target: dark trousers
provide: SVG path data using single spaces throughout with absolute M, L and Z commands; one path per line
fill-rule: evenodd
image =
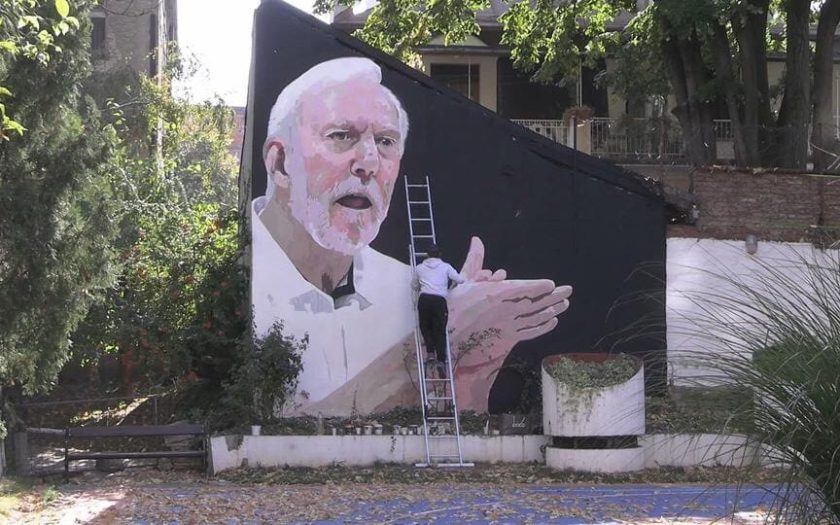
M 448 309 L 446 299 L 440 296 L 428 294 L 420 294 L 418 301 L 418 313 L 420 330 L 426 345 L 427 352 L 433 352 L 439 361 L 446 362 L 446 335 L 448 316 Z

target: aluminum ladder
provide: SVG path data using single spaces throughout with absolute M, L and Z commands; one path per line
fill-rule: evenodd
M 464 463 L 463 456 L 460 423 L 456 400 L 452 360 L 447 332 L 446 347 L 447 358 L 446 365 L 446 378 L 441 378 L 437 366 L 427 366 L 425 348 L 419 327 L 419 318 L 416 306 L 418 291 L 413 293 L 415 318 L 415 328 L 414 333 L 423 420 L 423 435 L 425 443 L 425 462 L 414 464 L 418 467 L 473 467 L 474 463 Z M 427 175 L 422 183 L 413 183 L 405 176 L 405 187 L 410 237 L 409 253 L 413 280 L 417 263 L 428 255 L 427 250 L 432 244 L 436 244 L 436 237 L 429 180 Z

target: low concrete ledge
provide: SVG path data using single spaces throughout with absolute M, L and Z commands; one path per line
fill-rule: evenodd
M 217 436 L 210 439 L 213 473 L 244 465 L 272 467 L 284 466 L 297 467 L 319 467 L 337 464 L 349 466 L 367 466 L 377 462 L 410 464 L 425 461 L 425 444 L 423 435 L 281 436 Z M 469 461 L 490 463 L 505 462 L 517 463 L 543 461 L 542 448 L 550 439 L 544 435 L 476 436 L 463 436 L 462 445 L 464 455 Z
M 638 447 L 629 449 L 591 450 L 575 450 L 548 448 L 552 437 L 543 435 L 463 436 L 462 445 L 465 461 L 481 463 L 521 463 L 546 461 L 549 467 L 594 472 L 619 472 L 661 467 L 718 466 L 741 466 L 763 464 L 762 447 L 744 436 L 708 434 L 652 434 L 639 437 Z M 425 460 L 424 436 L 412 435 L 310 436 L 214 436 L 210 441 L 210 451 L 214 473 L 246 465 L 270 467 L 320 467 L 332 465 L 369 466 L 377 462 L 412 464 Z
M 742 467 L 759 464 L 762 460 L 762 450 L 758 443 L 742 435 L 698 434 L 654 434 L 641 437 L 638 442 L 643 448 L 645 468 L 702 466 L 706 467 L 721 466 Z

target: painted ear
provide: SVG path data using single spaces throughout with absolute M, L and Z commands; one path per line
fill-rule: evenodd
M 285 166 L 285 149 L 283 144 L 279 141 L 273 141 L 266 145 L 264 159 L 267 174 L 271 177 L 275 185 L 279 187 L 287 187 L 288 183 L 288 175 Z

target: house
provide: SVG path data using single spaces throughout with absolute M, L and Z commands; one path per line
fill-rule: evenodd
M 90 14 L 92 23 L 91 40 L 91 56 L 94 67 L 97 72 L 112 70 L 125 66 L 135 72 L 154 77 L 160 72 L 166 59 L 167 42 L 177 41 L 177 0 L 102 0 L 99 4 L 93 7 Z
M 178 40 L 177 0 L 102 0 L 90 10 L 91 24 L 91 63 L 94 71 L 86 90 L 103 108 L 107 99 L 120 99 L 125 87 L 134 83 L 139 75 L 156 78 L 166 64 L 168 43 Z
M 640 103 L 625 100 L 621 95 L 595 81 L 599 72 L 611 69 L 611 59 L 604 60 L 593 69 L 582 66 L 576 84 L 568 87 L 536 84 L 530 81 L 529 76 L 513 68 L 509 50 L 500 44 L 502 29 L 498 18 L 507 11 L 508 4 L 500 0 L 491 0 L 489 8 L 476 14 L 481 33 L 455 45 L 445 46 L 441 37 L 434 38 L 419 50 L 422 57 L 423 71 L 429 76 L 503 116 L 551 139 L 615 162 L 633 165 L 633 170 L 647 175 L 664 176 L 661 166 L 677 166 L 686 164 L 680 126 L 669 110 L 674 104 L 672 100 L 662 101 L 653 99 Z M 717 159 L 722 165 L 734 160 L 732 130 L 725 107 L 721 102 L 715 126 Z M 344 31 L 351 32 L 362 27 L 370 12 L 370 8 L 362 11 L 346 9 L 334 15 L 332 25 Z M 836 45 L 834 81 L 833 113 L 840 129 L 840 45 Z M 784 75 L 784 55 L 770 56 L 768 71 L 771 87 L 780 85 Z M 577 133 L 569 133 L 569 109 L 580 106 L 591 107 L 591 118 L 579 119 Z M 608 25 L 608 29 L 621 30 L 632 15 L 624 13 Z M 669 167 L 668 174 L 674 175 L 687 170 Z M 636 7 L 643 9 L 649 0 L 639 0 Z M 816 28 L 812 28 L 812 38 L 816 37 Z

